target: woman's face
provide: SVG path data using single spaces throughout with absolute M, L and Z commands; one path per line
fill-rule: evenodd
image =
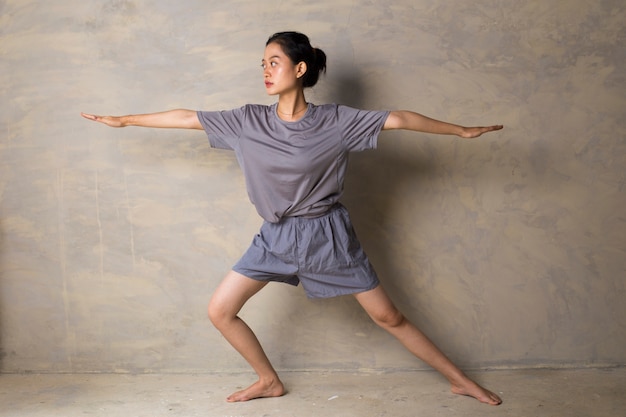
M 291 92 L 302 88 L 300 77 L 304 74 L 303 69 L 307 68 L 303 62 L 295 64 L 291 60 L 283 51 L 281 46 L 276 43 L 271 43 L 265 47 L 264 57 L 262 60 L 262 65 L 266 91 L 269 95 L 273 95 Z

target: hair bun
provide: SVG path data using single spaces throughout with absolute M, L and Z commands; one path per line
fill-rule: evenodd
M 271 36 L 266 43 L 266 46 L 274 42 L 280 45 L 284 53 L 290 58 L 293 63 L 304 62 L 307 64 L 307 70 L 302 79 L 302 83 L 303 87 L 312 87 L 317 83 L 320 73 L 326 72 L 326 55 L 321 49 L 312 47 L 307 36 L 298 32 L 278 32 Z
M 318 72 L 326 72 L 326 59 L 327 59 L 326 55 L 323 50 L 322 50 L 318 48 L 313 48 L 313 50 L 315 61 L 316 67 L 318 70 Z

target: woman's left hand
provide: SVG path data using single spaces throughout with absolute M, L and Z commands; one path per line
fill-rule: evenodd
M 463 138 L 475 138 L 480 136 L 485 133 L 493 131 L 501 130 L 503 127 L 503 125 L 492 125 L 494 126 L 480 127 L 464 127 L 462 132 L 459 136 Z

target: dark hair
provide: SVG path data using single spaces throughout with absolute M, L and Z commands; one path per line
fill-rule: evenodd
M 321 49 L 312 47 L 307 36 L 298 32 L 289 31 L 287 32 L 278 32 L 271 36 L 266 43 L 266 46 L 272 43 L 276 43 L 280 45 L 284 53 L 291 59 L 294 64 L 301 62 L 305 62 L 307 66 L 307 70 L 303 77 L 303 87 L 313 87 L 318 81 L 320 73 L 326 72 L 326 55 Z

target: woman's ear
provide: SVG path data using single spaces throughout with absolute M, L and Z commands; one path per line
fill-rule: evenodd
M 297 78 L 300 78 L 306 73 L 307 69 L 307 64 L 303 61 L 302 61 L 297 64 L 296 73 Z

